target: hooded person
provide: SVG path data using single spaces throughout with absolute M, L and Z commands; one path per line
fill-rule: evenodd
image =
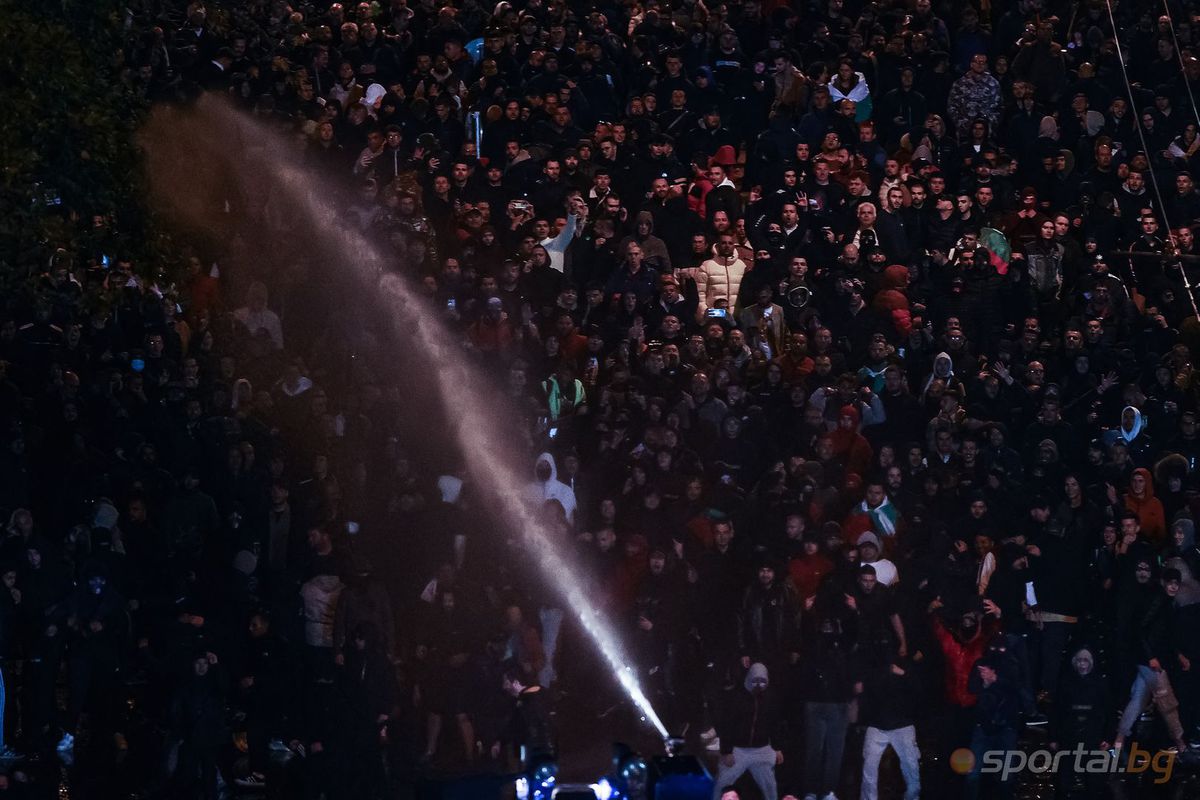
M 833 585 L 827 584 L 813 599 L 811 613 L 806 611 L 803 618 L 805 647 L 800 660 L 796 685 L 803 703 L 805 743 L 803 784 L 807 795 L 825 797 L 839 786 L 844 751 L 857 682 L 860 678 L 856 650 L 858 626 L 854 614 L 844 603 L 843 595 Z
M 865 437 L 860 432 L 861 415 L 857 407 L 848 403 L 840 409 L 836 428 L 828 435 L 833 442 L 834 452 L 844 463 L 847 471 L 864 476 L 869 470 L 874 454 L 873 449 Z
M 935 356 L 932 370 L 922 386 L 921 398 L 924 399 L 933 381 L 940 379 L 949 387 L 953 383 L 957 383 L 954 373 L 954 360 L 948 352 L 942 351 Z
M 871 303 L 872 309 L 889 319 L 899 336 L 907 337 L 912 329 L 912 315 L 907 294 L 909 279 L 908 268 L 902 265 L 892 265 L 885 268 L 881 289 L 875 295 Z
M 1136 466 L 1148 466 L 1152 463 L 1153 447 L 1147 428 L 1147 421 L 1141 410 L 1131 405 L 1123 408 L 1119 425 L 1105 433 L 1103 437 L 1104 444 L 1110 447 L 1119 440 L 1123 442 L 1127 450 L 1129 458 Z
M 991 614 L 983 619 L 973 603 L 962 607 L 957 617 L 944 622 L 940 613 L 931 613 L 932 630 L 943 659 L 943 701 L 951 709 L 950 728 L 948 735 L 950 750 L 968 741 L 973 720 L 971 710 L 977 702 L 976 694 L 970 689 L 969 684 L 974 666 L 985 654 L 998 626 Z M 934 612 L 943 607 L 939 597 L 930 606 Z
M 1026 473 L 1029 479 L 1041 485 L 1056 485 L 1061 482 L 1065 476 L 1065 470 L 1061 462 L 1061 456 L 1059 446 L 1052 438 L 1047 437 L 1040 440 L 1033 452 L 1033 462 Z
M 93 508 L 93 521 L 92 526 L 95 528 L 103 528 L 109 530 L 115 530 L 119 519 L 119 513 L 116 507 L 107 499 L 99 499 Z
M 1200 597 L 1185 602 L 1185 597 L 1190 598 L 1189 584 L 1198 588 L 1195 576 L 1200 573 L 1200 550 L 1195 541 L 1195 523 L 1190 517 L 1177 517 L 1172 524 L 1170 532 L 1171 536 L 1165 556 L 1165 564 L 1179 569 L 1184 576 L 1177 602 L 1181 605 L 1187 605 L 1200 599 Z
M 628 616 L 635 603 L 638 585 L 649 570 L 649 542 L 646 536 L 640 533 L 634 533 L 626 537 L 621 547 L 622 554 L 617 567 L 612 589 L 612 604 L 621 614 Z
M 803 600 L 815 595 L 825 576 L 833 571 L 833 563 L 821 549 L 821 544 L 815 532 L 804 535 L 801 552 L 793 555 L 788 564 L 788 573 L 799 598 Z
M 1131 476 L 1129 489 L 1124 496 L 1124 507 L 1138 516 L 1142 534 L 1156 546 L 1162 544 L 1166 536 L 1165 514 L 1161 501 L 1155 497 L 1153 479 L 1149 470 L 1145 468 L 1136 468 Z
M 985 437 L 985 443 L 981 448 L 979 457 L 987 470 L 998 467 L 1007 475 L 1015 480 L 1019 480 L 1022 475 L 1024 466 L 1019 452 L 1009 444 L 1011 440 L 1007 426 L 1002 422 L 989 422 L 984 429 Z M 979 418 L 975 412 L 970 415 Z
M 568 521 L 573 523 L 577 502 L 574 490 L 566 484 L 558 480 L 556 463 L 553 455 L 548 452 L 543 452 L 536 459 L 534 473 L 534 480 L 526 485 L 525 496 L 527 502 L 537 510 L 542 509 L 548 501 L 556 501 L 562 508 Z
M 856 543 L 862 564 L 869 564 L 875 569 L 877 581 L 884 586 L 891 586 L 899 580 L 897 568 L 892 561 L 882 556 L 883 549 L 880 539 L 875 533 L 869 531 L 863 533 L 857 538 Z
M 749 772 L 765 798 L 774 798 L 778 796 L 774 770 L 776 765 L 782 761 L 782 753 L 774 746 L 779 717 L 779 704 L 769 690 L 770 680 L 767 667 L 761 663 L 751 663 L 743 682 L 744 691 L 732 693 L 725 705 L 717 726 L 720 748 L 719 772 L 715 781 L 713 799 L 720 800 L 726 787 L 733 786 L 745 772 Z
M 1178 519 L 1180 515 L 1189 515 L 1187 510 L 1189 506 L 1188 497 L 1189 493 L 1188 480 L 1190 470 L 1188 457 L 1176 452 L 1172 452 L 1157 460 L 1152 470 L 1157 489 L 1156 496 L 1162 501 L 1166 518 L 1173 520 Z
M 647 210 L 643 210 L 636 215 L 633 232 L 619 243 L 617 252 L 624 253 L 629 243 L 636 243 L 641 247 L 645 264 L 654 268 L 662 274 L 670 274 L 672 266 L 668 248 L 665 241 L 654 233 L 655 226 L 653 214 Z
M 1052 750 L 1093 750 L 1106 748 L 1112 733 L 1111 713 L 1112 707 L 1108 681 L 1099 669 L 1093 651 L 1088 646 L 1079 646 L 1073 652 L 1070 659 L 1071 669 L 1064 671 L 1049 714 L 1048 737 Z M 1061 789 L 1068 789 L 1075 776 L 1071 770 L 1064 770 L 1058 777 Z M 1086 778 L 1089 796 L 1100 796 L 1099 786 L 1093 785 L 1090 774 Z
M 1058 124 L 1054 117 L 1046 115 L 1039 121 L 1038 136 L 1038 140 L 1046 140 L 1050 142 L 1057 142 L 1059 138 L 1059 131 Z

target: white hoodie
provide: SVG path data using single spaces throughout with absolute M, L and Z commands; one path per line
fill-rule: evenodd
M 525 493 L 527 502 L 539 509 L 549 500 L 555 500 L 561 504 L 566 514 L 567 519 L 573 523 L 577 502 L 574 491 L 571 487 L 557 479 L 557 472 L 556 463 L 552 455 L 546 451 L 539 455 L 535 464 L 535 478 L 527 485 Z M 550 471 L 549 479 L 544 482 L 536 478 L 536 466 L 544 462 L 548 463 Z

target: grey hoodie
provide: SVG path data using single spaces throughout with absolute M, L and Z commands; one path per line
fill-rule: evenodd
M 744 688 L 749 692 L 754 692 L 754 683 L 761 682 L 764 690 L 769 687 L 769 676 L 767 668 L 764 664 L 756 662 L 750 666 L 744 680 Z
M 664 240 L 654 234 L 654 219 L 652 214 L 648 211 L 643 210 L 636 215 L 634 226 L 634 232 L 622 239 L 618 246 L 618 253 L 623 256 L 626 248 L 630 242 L 636 242 L 642 249 L 644 259 L 652 259 L 657 262 L 651 264 L 664 273 L 671 272 L 672 266 L 669 251 Z M 649 223 L 649 233 L 645 238 L 641 238 L 637 229 L 636 224 L 644 221 Z

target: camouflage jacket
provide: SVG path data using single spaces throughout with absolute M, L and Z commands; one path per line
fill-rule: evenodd
M 948 97 L 947 108 L 949 116 L 960 134 L 967 129 L 972 120 L 981 117 L 988 121 L 993 132 L 999 124 L 1002 107 L 1002 94 L 1000 85 L 996 78 L 989 73 L 979 74 L 967 73 L 953 84 Z

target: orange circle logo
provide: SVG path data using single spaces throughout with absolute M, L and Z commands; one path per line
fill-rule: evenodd
M 958 748 L 950 754 L 949 763 L 950 767 L 956 774 L 965 775 L 971 772 L 975 764 L 975 758 L 973 752 L 967 748 Z

